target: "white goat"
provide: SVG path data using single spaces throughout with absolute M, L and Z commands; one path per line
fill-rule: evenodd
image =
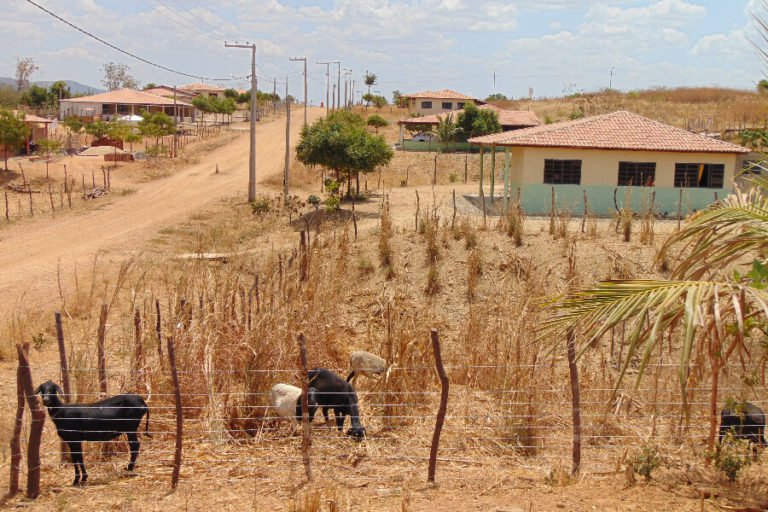
M 356 386 L 357 377 L 361 374 L 371 379 L 374 375 L 378 375 L 388 371 L 386 360 L 372 353 L 364 351 L 353 351 L 350 356 L 350 365 L 351 371 L 347 378 L 347 382 L 352 382 L 353 386 Z
M 269 395 L 269 404 L 278 417 L 294 420 L 301 419 L 301 388 L 289 384 L 279 383 L 271 388 Z M 310 387 L 308 401 L 310 413 L 317 406 L 314 397 L 314 389 Z

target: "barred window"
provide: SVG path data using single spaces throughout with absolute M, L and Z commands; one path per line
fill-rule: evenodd
M 448 109 L 448 110 L 452 109 L 452 102 L 442 102 L 442 109 Z
M 656 162 L 630 162 L 624 161 L 619 163 L 618 176 L 618 186 L 654 186 L 655 182 Z
M 677 163 L 675 166 L 674 187 L 681 188 L 723 188 L 724 184 L 724 176 L 725 166 L 721 164 L 687 163 Z
M 581 181 L 581 172 L 582 160 L 567 160 L 545 159 L 544 174 L 544 184 L 574 184 L 579 185 Z
M 431 109 L 432 107 L 432 102 L 430 101 L 422 101 L 421 104 L 421 108 L 424 109 Z

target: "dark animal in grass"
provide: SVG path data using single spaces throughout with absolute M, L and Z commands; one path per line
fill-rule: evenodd
M 766 425 L 766 418 L 762 409 L 752 403 L 742 402 L 741 403 L 729 404 L 721 410 L 721 423 L 719 433 L 719 440 L 721 444 L 724 436 L 730 432 L 735 439 L 744 439 L 751 443 L 757 447 L 764 447 L 768 446 L 764 436 Z
M 346 416 L 350 416 L 351 427 L 346 433 L 357 441 L 365 437 L 365 429 L 361 423 L 357 396 L 354 387 L 337 374 L 325 368 L 316 368 L 308 371 L 309 386 L 315 388 L 314 401 L 321 409 L 326 422 L 329 421 L 328 411 L 333 410 L 338 430 L 342 432 Z M 315 410 L 311 412 L 310 421 L 313 419 Z
M 149 409 L 142 397 L 134 394 L 117 395 L 91 404 L 66 404 L 61 401 L 62 389 L 50 380 L 37 387 L 36 394 L 40 394 L 61 439 L 68 445 L 75 471 L 75 477 L 73 485 L 84 484 L 88 477 L 83 458 L 82 445 L 83 441 L 108 441 L 126 433 L 130 450 L 130 461 L 126 469 L 133 471 L 139 452 L 140 444 L 137 436 L 142 418 L 146 414 L 145 434 L 149 429 Z

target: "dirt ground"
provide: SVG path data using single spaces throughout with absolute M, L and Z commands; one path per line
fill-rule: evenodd
M 298 449 L 300 439 L 283 430 L 279 436 L 222 442 L 195 433 L 186 439 L 180 489 L 170 493 L 172 420 L 159 406 L 153 421 L 159 434 L 143 441 L 137 474 L 130 477 L 123 472 L 124 456 L 86 456 L 91 479 L 85 488 L 70 487 L 71 467 L 57 463 L 57 443 L 52 423 L 46 419 L 43 456 L 43 494 L 34 504 L 19 496 L 0 507 L 42 510 L 178 510 L 416 511 L 449 510 L 530 511 L 749 510 L 750 497 L 764 494 L 768 468 L 765 454 L 738 485 L 728 485 L 716 471 L 676 460 L 656 472 L 651 482 L 628 483 L 620 445 L 585 449 L 586 469 L 577 480 L 546 458 L 529 458 L 507 453 L 493 443 L 467 450 L 472 428 L 447 423 L 435 486 L 426 482 L 426 460 L 433 421 L 432 416 L 395 435 L 376 427 L 374 414 L 368 412 L 371 439 L 361 446 L 333 433 L 320 431 L 315 441 L 314 484 L 306 484 Z M 121 167 L 113 179 L 113 187 L 135 189 L 128 195 L 113 195 L 98 205 L 51 218 L 29 219 L 0 228 L 0 296 L 4 298 L 3 315 L 39 309 L 48 314 L 59 305 L 57 271 L 59 264 L 63 291 L 70 294 L 75 267 L 82 274 L 90 271 L 95 253 L 109 267 L 139 252 L 165 258 L 181 252 L 232 250 L 214 235 L 228 229 L 237 232 L 238 251 L 296 246 L 298 225 L 281 216 L 274 224 L 257 225 L 244 201 L 247 179 L 248 143 L 244 132 L 187 168 L 150 181 L 119 173 L 140 172 L 138 165 Z M 498 218 L 490 215 L 483 230 L 481 212 L 464 197 L 478 193 L 471 168 L 467 185 L 462 180 L 463 156 L 441 155 L 438 186 L 430 186 L 432 156 L 400 155 L 384 175 L 382 186 L 368 201 L 355 205 L 360 239 L 351 243 L 354 265 L 361 267 L 367 258 L 375 261 L 382 200 L 389 202 L 396 233 L 394 240 L 399 275 L 396 286 L 408 289 L 421 299 L 426 274 L 421 235 L 417 235 L 416 194 L 420 197 L 421 214 L 434 208 L 442 223 L 450 225 L 455 192 L 457 217 L 470 218 L 478 230 L 485 266 L 479 295 L 495 298 L 510 273 L 511 258 L 535 254 L 542 266 L 557 269 L 566 261 L 567 244 L 549 239 L 547 219 L 526 219 L 525 245 L 517 249 L 505 234 L 495 231 Z M 654 275 L 650 262 L 654 247 L 620 243 L 609 220 L 596 221 L 596 237 L 579 234 L 579 219 L 570 219 L 569 230 L 578 241 L 582 278 L 588 282 L 627 271 L 638 277 Z M 431 299 L 429 307 L 448 323 L 442 331 L 451 346 L 468 320 L 469 303 L 464 299 L 467 259 L 464 241 L 445 239 L 440 271 L 444 291 Z M 279 120 L 259 126 L 259 193 L 277 194 L 284 155 L 284 126 Z M 350 291 L 348 308 L 359 310 L 359 318 L 349 318 L 349 338 L 362 337 L 364 322 L 389 286 L 377 269 L 364 287 Z M 0 362 L 0 392 L 8 409 L 14 404 L 15 366 L 11 360 Z M 56 350 L 34 350 L 35 375 L 56 377 Z M 318 193 L 316 173 L 294 166 L 297 196 Z M 551 460 L 568 460 L 568 449 L 551 448 Z M 348 222 L 324 225 L 336 235 L 351 228 Z M 654 228 L 659 239 L 676 224 L 662 221 Z M 0 468 L 7 475 L 9 453 L 3 441 Z M 190 419 L 186 427 L 203 431 L 199 418 Z M 360 396 L 364 406 L 370 408 L 367 383 Z M 609 261 L 620 262 L 623 268 L 605 271 Z M 450 348 L 446 357 L 461 358 L 456 348 Z M 297 112 L 293 125 L 299 131 L 302 112 Z M 568 434 L 567 423 L 557 421 L 557 428 Z M 373 190 L 376 175 L 367 178 L 367 187 Z M 558 404 L 567 403 L 567 395 L 555 396 Z M 72 162 L 74 172 L 90 169 Z M 324 112 L 314 108 L 310 118 L 318 118 Z M 407 172 L 409 186 L 401 186 Z M 452 169 L 460 176 L 450 180 Z M 113 332 L 121 330 L 116 319 Z

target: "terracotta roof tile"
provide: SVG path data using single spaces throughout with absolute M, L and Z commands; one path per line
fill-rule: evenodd
M 172 98 L 174 93 L 173 89 L 164 86 L 148 89 L 144 89 L 143 92 L 160 96 L 168 97 Z M 192 98 L 196 95 L 194 93 L 180 89 L 176 90 L 177 99 L 182 98 Z
M 174 103 L 173 99 L 138 90 L 125 88 L 89 96 L 78 97 L 69 99 L 61 100 L 62 102 L 83 103 L 129 104 L 138 105 L 151 105 L 172 106 Z M 191 106 L 190 104 L 177 100 L 176 104 L 180 106 Z
M 442 89 L 444 90 L 433 91 L 429 90 L 413 94 L 403 95 L 407 98 L 428 98 L 445 99 L 468 100 L 473 100 L 477 101 L 477 98 L 465 95 L 449 89 Z
M 534 127 L 540 125 L 539 121 L 534 112 L 528 111 L 516 111 L 504 110 L 489 104 L 478 106 L 478 109 L 494 110 L 498 113 L 500 125 L 508 127 L 510 126 L 521 127 Z M 456 110 L 448 112 L 399 120 L 398 124 L 438 124 L 438 116 L 444 116 L 448 114 L 453 114 L 456 121 L 456 116 L 463 110 Z
M 201 92 L 211 91 L 214 92 L 223 92 L 225 89 L 222 87 L 214 84 L 196 83 L 181 86 L 180 89 L 188 91 Z
M 469 141 L 476 144 L 524 147 L 551 147 L 616 150 L 713 153 L 749 153 L 748 149 L 737 145 L 690 132 L 661 123 L 630 112 L 620 111 L 613 113 L 564 122 L 473 138 Z

